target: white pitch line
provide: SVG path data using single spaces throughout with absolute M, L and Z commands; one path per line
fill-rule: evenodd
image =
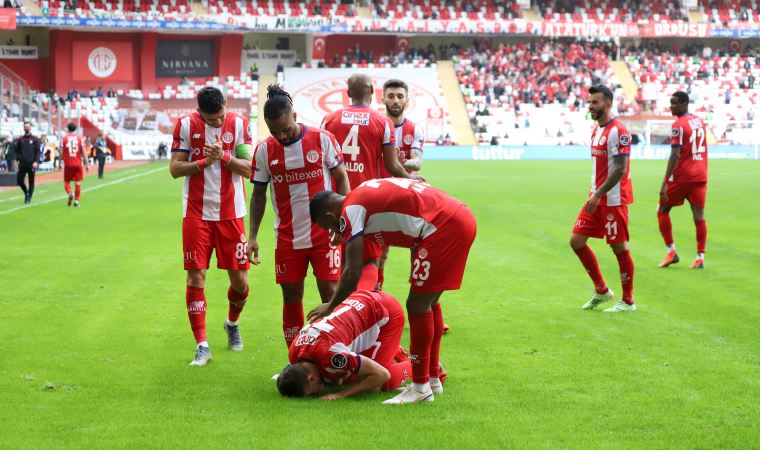
M 161 171 L 166 171 L 167 167 L 162 167 L 162 168 L 144 172 L 122 178 L 89 188 L 84 189 L 80 192 L 84 193 L 94 191 L 99 189 L 105 187 L 121 183 L 133 179 Z M 61 198 L 56 198 L 17 207 L 4 211 L 0 211 L 0 215 L 6 214 L 20 210 L 40 205 L 61 201 Z

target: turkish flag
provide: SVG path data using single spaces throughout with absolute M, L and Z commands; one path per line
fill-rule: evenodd
M 116 41 L 75 41 L 73 45 L 72 58 L 73 81 L 129 81 L 133 79 L 133 46 L 132 42 Z
M 13 8 L 0 8 L 0 29 L 7 29 L 12 30 L 16 29 L 16 10 Z
M 397 54 L 402 52 L 406 53 L 408 51 L 410 44 L 410 38 L 408 37 L 396 37 L 395 44 L 395 53 L 398 53 Z
M 326 36 L 322 35 L 316 35 L 313 37 L 312 58 L 313 59 L 325 60 L 326 48 Z

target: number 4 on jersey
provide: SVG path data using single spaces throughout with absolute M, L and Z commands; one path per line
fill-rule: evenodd
M 351 160 L 355 162 L 359 154 L 360 150 L 358 143 L 359 125 L 353 125 L 350 130 L 341 146 L 341 150 L 344 155 L 351 155 Z

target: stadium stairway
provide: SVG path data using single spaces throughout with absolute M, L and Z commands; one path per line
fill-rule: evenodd
M 366 6 L 359 6 L 356 8 L 357 12 L 357 16 L 362 18 L 369 19 L 373 19 L 373 15 L 371 10 L 370 7 Z
M 632 101 L 636 99 L 638 88 L 637 84 L 630 70 L 624 61 L 610 61 L 610 64 L 614 72 L 621 84 L 624 91 L 625 96 L 627 100 Z
M 701 10 L 692 10 L 688 12 L 689 22 L 692 23 L 701 23 L 705 22 L 705 18 Z
M 441 86 L 448 110 L 448 114 L 451 124 L 454 129 L 454 135 L 459 145 L 476 145 L 477 143 L 475 136 L 471 127 L 469 118 L 461 92 L 456 74 L 454 68 L 453 61 L 438 61 L 437 65 Z
M 23 5 L 26 10 L 28 15 L 41 16 L 42 14 L 38 1 L 32 0 L 23 0 Z
M 269 136 L 269 131 L 264 120 L 264 114 L 263 110 L 267 97 L 267 88 L 269 85 L 277 83 L 277 79 L 276 75 L 270 74 L 260 74 L 259 83 L 259 92 L 258 113 L 257 117 L 258 119 L 258 140 L 262 141 Z
M 205 7 L 201 1 L 197 1 L 193 2 L 190 2 L 191 9 L 192 13 L 203 16 L 208 16 L 209 14 L 208 10 Z

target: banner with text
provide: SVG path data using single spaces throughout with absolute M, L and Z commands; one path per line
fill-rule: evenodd
M 156 48 L 156 77 L 161 78 L 202 77 L 210 77 L 214 75 L 214 57 L 213 44 L 211 40 L 158 40 Z
M 16 17 L 16 8 L 0 8 L 0 30 L 6 29 L 8 30 L 12 30 L 16 29 L 17 24 Z
M 0 46 L 0 59 L 38 59 L 38 48 L 35 46 L 21 46 L 9 45 L 7 46 Z
M 241 64 L 241 69 L 246 71 L 250 69 L 252 65 L 256 65 L 260 73 L 274 74 L 278 65 L 281 64 L 285 67 L 294 67 L 297 57 L 297 52 L 294 50 L 243 50 Z

